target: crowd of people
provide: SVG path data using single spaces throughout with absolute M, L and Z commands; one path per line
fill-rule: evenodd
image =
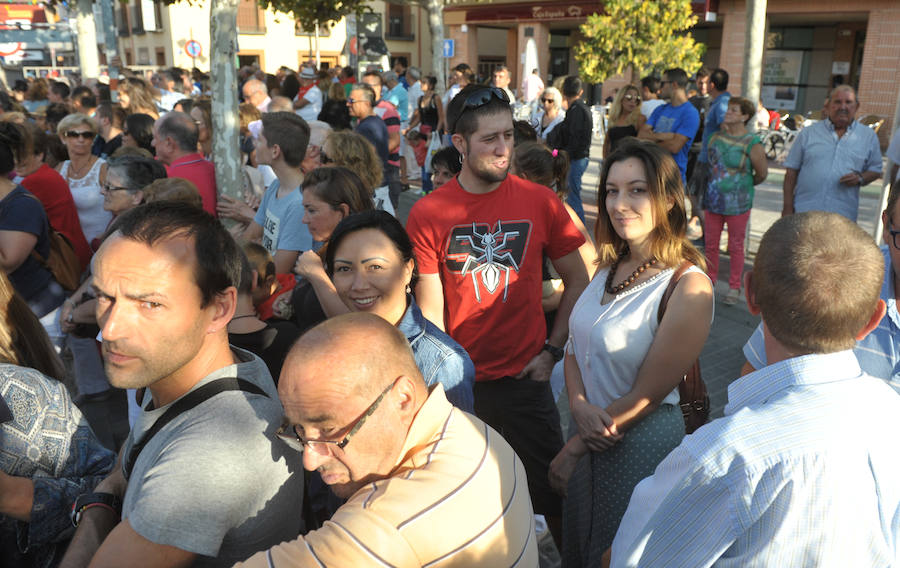
M 900 466 L 889 440 L 900 402 L 890 384 L 900 366 L 897 302 L 899 183 L 889 193 L 882 250 L 854 224 L 859 187 L 881 174 L 875 134 L 854 120 L 857 104 L 852 87 L 836 87 L 825 104 L 826 120 L 802 132 L 786 161 L 784 216 L 766 232 L 751 271 L 744 273 L 744 236 L 756 186 L 768 176 L 760 139 L 747 125 L 758 117 L 758 103 L 730 94 L 727 71 L 701 69 L 693 79 L 678 67 L 619 89 L 610 104 L 593 231 L 588 228 L 581 192 L 594 130 L 581 79 L 571 75 L 546 86 L 535 69 L 513 91 L 509 68 L 498 66 L 483 85 L 465 63 L 452 69 L 447 93 L 436 92 L 436 80 L 399 60 L 393 69 L 281 69 L 273 76 L 249 67 L 239 70 L 241 200 L 217 189 L 208 77 L 172 68 L 145 78 L 126 72 L 113 94 L 105 83 L 31 80 L 0 94 L 0 562 L 18 566 L 538 566 L 538 532 L 549 531 L 566 566 L 887 565 L 900 562 L 900 495 L 893 483 Z M 708 340 L 713 319 L 721 232 L 728 226 L 730 268 L 725 305 L 745 300 L 762 322 L 745 347 L 745 375 L 731 384 L 725 415 L 687 436 L 680 386 Z M 130 430 L 121 447 L 103 447 L 77 406 L 108 397 L 114 389 L 126 389 Z M 80 276 L 73 284 L 60 271 L 67 261 Z M 572 420 L 562 424 L 557 404 L 568 404 Z M 527 106 L 531 120 L 513 120 Z

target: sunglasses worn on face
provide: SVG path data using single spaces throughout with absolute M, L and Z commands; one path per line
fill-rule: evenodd
M 395 383 L 391 382 L 365 411 L 341 440 L 310 440 L 303 438 L 298 431 L 297 426 L 289 424 L 286 420 L 275 433 L 275 436 L 284 442 L 293 449 L 302 453 L 306 447 L 318 455 L 325 455 L 336 448 L 342 450 L 348 445 L 350 440 L 362 427 L 366 421 L 375 411 L 384 397 L 393 387 Z
M 108 185 L 110 184 L 105 184 L 103 187 L 104 191 L 107 192 L 123 190 L 124 191 L 131 191 L 131 188 L 118 186 L 120 187 L 112 186 Z
M 628 94 L 623 97 L 623 100 L 640 102 L 641 101 L 641 97 L 636 95 Z
M 67 138 L 74 139 L 80 137 L 85 140 L 90 140 L 94 139 L 96 135 L 90 131 L 65 131 L 65 137 Z
M 548 103 L 553 103 L 554 101 L 554 99 L 550 98 L 543 98 L 542 97 L 541 102 Z

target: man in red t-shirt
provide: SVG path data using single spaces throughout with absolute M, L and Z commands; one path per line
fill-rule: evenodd
M 16 162 L 16 174 L 22 177 L 21 185 L 41 201 L 51 226 L 65 236 L 70 242 L 80 262 L 82 271 L 88 267 L 92 252 L 81 227 L 76 207 L 68 185 L 63 177 L 44 162 L 48 137 L 41 129 L 31 122 L 28 127 L 32 142 L 31 146 L 32 150 L 31 155 Z
M 464 158 L 460 175 L 417 202 L 409 215 L 408 231 L 414 245 L 420 276 L 415 294 L 424 315 L 466 348 L 476 366 L 475 413 L 503 435 L 525 463 L 535 513 L 544 514 L 555 537 L 560 534 L 561 501 L 548 484 L 548 465 L 562 446 L 559 418 L 548 381 L 554 362 L 561 360 L 570 311 L 589 279 L 577 249 L 585 241 L 555 194 L 549 189 L 508 174 L 513 141 L 513 121 L 508 99 L 502 89 L 473 85 L 462 89 L 448 109 L 453 144 Z M 548 341 L 541 302 L 543 258 L 549 256 L 566 287 Z
M 153 136 L 152 145 L 156 148 L 157 158 L 165 164 L 168 176 L 185 179 L 192 182 L 197 188 L 202 200 L 202 208 L 213 216 L 217 216 L 217 189 L 214 166 L 196 150 L 200 131 L 189 114 L 173 111 L 157 119 L 153 127 Z

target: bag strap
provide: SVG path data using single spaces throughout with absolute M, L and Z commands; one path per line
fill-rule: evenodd
M 676 286 L 681 277 L 689 270 L 692 265 L 689 261 L 685 260 L 675 271 L 669 283 L 662 296 L 658 310 L 657 319 L 658 323 L 661 322 L 667 306 L 668 301 L 673 293 Z
M 48 263 L 48 259 L 46 259 L 39 254 L 36 249 L 37 245 L 31 250 L 31 256 L 41 264 L 46 269 L 52 272 L 52 270 Z M 47 230 L 47 235 L 48 241 L 55 230 L 50 223 L 49 216 L 45 211 L 45 226 Z M 43 203 L 34 195 L 26 190 L 27 191 L 20 195 L 36 200 L 44 209 Z
M 178 400 L 161 416 L 155 422 L 141 440 L 133 445 L 129 453 L 123 461 L 122 472 L 127 480 L 140 453 L 145 446 L 161 429 L 178 416 L 207 400 L 223 392 L 238 390 L 267 397 L 266 393 L 256 385 L 245 380 L 235 377 L 224 377 L 210 382 L 192 391 Z

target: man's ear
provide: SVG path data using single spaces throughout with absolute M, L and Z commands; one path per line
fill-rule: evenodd
M 213 334 L 218 332 L 227 327 L 235 312 L 236 306 L 237 290 L 234 286 L 230 286 L 220 293 L 215 295 L 207 307 L 212 309 L 212 319 L 207 329 L 207 333 Z
M 744 273 L 743 280 L 744 280 L 744 284 L 746 300 L 749 312 L 753 315 L 760 315 L 761 311 L 759 306 L 756 301 L 755 296 L 755 292 L 753 285 L 752 270 Z
M 884 300 L 879 299 L 875 309 L 870 319 L 864 327 L 856 336 L 855 339 L 859 341 L 863 339 L 876 328 L 886 313 L 886 304 Z
M 462 135 L 458 134 L 453 134 L 451 137 L 451 141 L 454 146 L 460 154 L 464 158 L 467 152 L 465 140 Z

